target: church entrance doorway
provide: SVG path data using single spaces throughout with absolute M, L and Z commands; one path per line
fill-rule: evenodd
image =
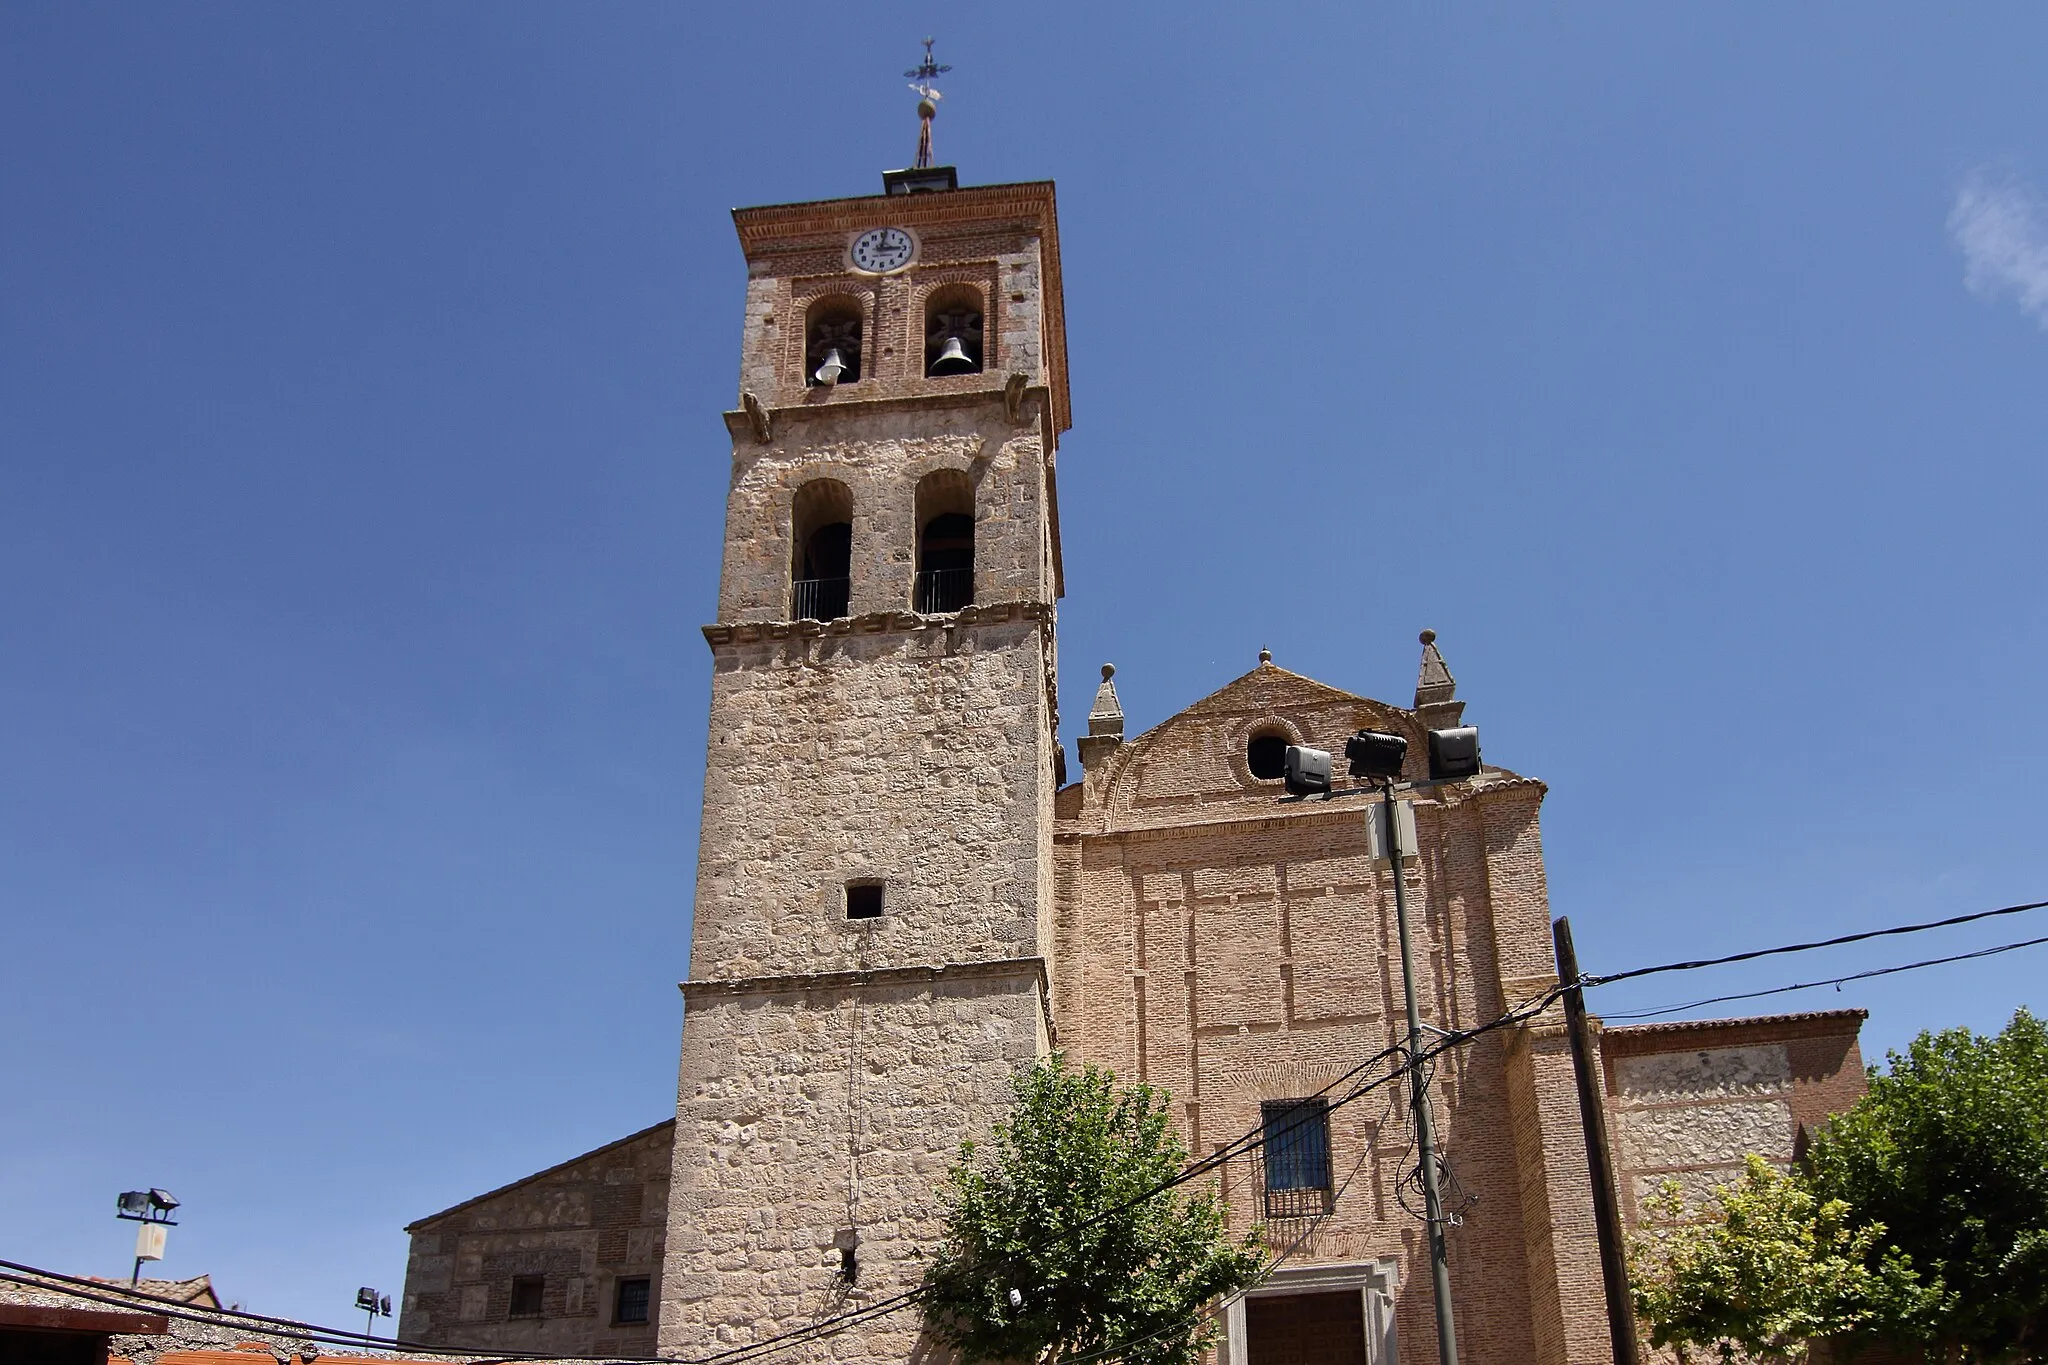
M 1249 1299 L 1244 1306 L 1248 1365 L 1368 1365 L 1362 1295 L 1355 1290 L 1347 1291 L 1261 1296 Z

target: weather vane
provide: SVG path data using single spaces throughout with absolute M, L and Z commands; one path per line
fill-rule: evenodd
M 914 167 L 920 169 L 929 168 L 934 164 L 932 149 L 932 124 L 941 94 L 933 83 L 937 77 L 951 70 L 950 65 L 936 63 L 932 52 L 934 39 L 928 35 L 923 41 L 924 55 L 920 64 L 904 73 L 912 82 L 910 88 L 919 94 L 920 139 Z

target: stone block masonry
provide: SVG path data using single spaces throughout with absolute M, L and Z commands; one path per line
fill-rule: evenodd
M 1042 965 L 1036 958 L 943 968 L 880 969 L 746 983 L 688 982 L 669 1255 L 662 1311 L 662 1351 L 682 1355 L 744 1344 L 914 1288 L 940 1235 L 941 1188 L 962 1140 L 984 1139 L 1011 1099 L 1010 1079 L 1048 1046 Z M 920 1325 L 916 1312 L 905 1310 L 843 1340 L 793 1350 L 785 1359 L 902 1361 L 911 1358 Z M 854 1252 L 851 1278 L 843 1251 Z

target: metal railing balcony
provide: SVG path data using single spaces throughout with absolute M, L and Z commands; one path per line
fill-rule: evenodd
M 969 568 L 922 570 L 916 574 L 914 609 L 921 614 L 939 614 L 957 611 L 973 602 L 973 570 Z
M 792 606 L 792 619 L 828 621 L 847 616 L 850 602 L 850 577 L 802 579 L 793 581 Z

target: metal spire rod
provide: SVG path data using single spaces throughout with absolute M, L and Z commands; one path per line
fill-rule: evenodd
M 937 77 L 951 70 L 950 65 L 936 63 L 932 51 L 934 39 L 928 35 L 923 41 L 924 55 L 921 64 L 903 73 L 912 80 L 911 88 L 920 95 L 918 107 L 920 130 L 918 150 L 913 166 L 917 169 L 931 168 L 935 163 L 932 148 L 932 125 L 941 94 L 933 83 Z

